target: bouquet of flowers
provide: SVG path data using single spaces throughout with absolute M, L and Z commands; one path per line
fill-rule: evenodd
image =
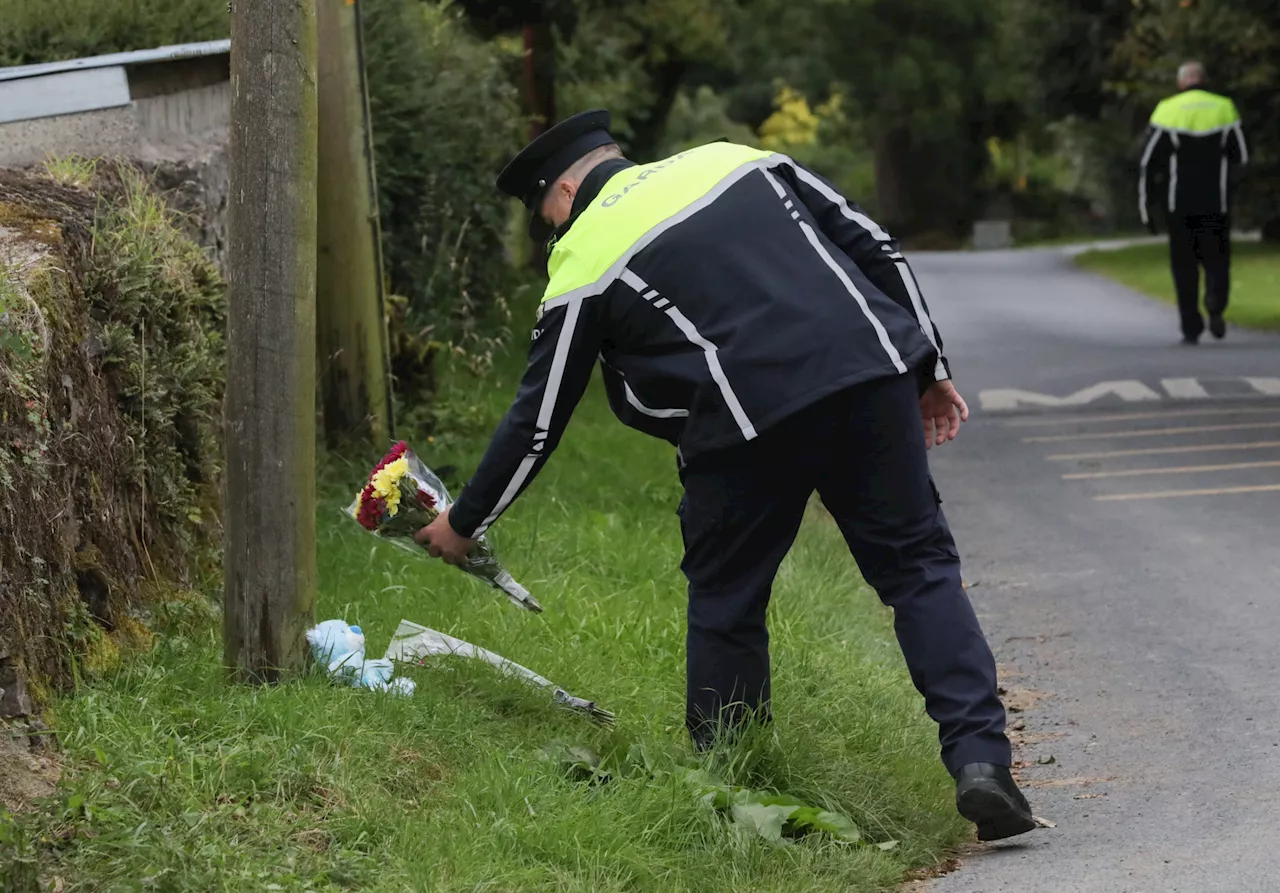
M 571 711 L 582 714 L 601 724 L 612 726 L 615 721 L 614 714 L 590 701 L 574 696 L 542 676 L 491 651 L 407 620 L 402 619 L 384 656 L 384 660 L 424 665 L 431 657 L 460 657 L 479 660 L 493 665 L 502 673 L 522 680 L 529 684 L 550 691 L 553 702 Z
M 346 512 L 367 530 L 409 550 L 422 551 L 413 539 L 417 531 L 431 523 L 452 501 L 445 484 L 401 441 L 375 467 L 364 486 Z M 543 609 L 536 599 L 499 563 L 486 539 L 482 536 L 468 557 L 463 570 L 505 594 L 512 603 L 527 610 L 540 613 Z

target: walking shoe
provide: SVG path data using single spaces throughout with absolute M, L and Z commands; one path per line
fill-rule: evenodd
M 1209 329 L 1212 335 L 1217 339 L 1224 339 L 1226 332 L 1226 326 L 1224 318 L 1221 314 L 1211 314 L 1209 318 Z
M 989 763 L 973 763 L 962 767 L 957 777 L 956 796 L 957 809 L 962 816 L 977 825 L 979 841 L 994 841 L 1025 833 L 1037 827 L 1028 802 L 1018 788 L 1007 767 Z

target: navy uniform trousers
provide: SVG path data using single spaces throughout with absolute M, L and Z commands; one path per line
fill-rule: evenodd
M 1185 337 L 1196 339 L 1204 332 L 1205 324 L 1200 307 L 1200 268 L 1204 269 L 1204 310 L 1211 315 L 1221 315 L 1227 307 L 1229 295 L 1230 241 L 1230 221 L 1226 214 L 1200 214 L 1196 215 L 1170 215 L 1168 222 L 1171 268 L 1180 315 L 1181 328 Z
M 841 530 L 864 577 L 894 612 L 896 634 L 913 682 L 924 696 L 927 713 L 938 723 L 943 763 L 953 775 L 972 761 L 1011 765 L 1005 713 L 997 692 L 995 662 L 961 582 L 959 557 L 928 468 L 914 376 L 902 375 L 847 389 L 805 408 L 746 443 L 695 457 L 681 472 L 685 492 L 679 511 L 686 552 L 682 566 L 689 583 L 687 647 L 687 723 L 696 745 L 703 748 L 750 716 L 769 719 L 770 673 L 766 612 L 776 571 L 797 535 L 809 498 L 815 490 Z

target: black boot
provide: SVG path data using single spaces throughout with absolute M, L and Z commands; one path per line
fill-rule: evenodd
M 1003 839 L 1031 831 L 1037 826 L 1028 803 L 1018 788 L 1007 767 L 989 763 L 973 763 L 962 767 L 957 777 L 956 806 L 961 815 L 977 825 L 979 841 L 989 841 Z
M 1226 333 L 1226 326 L 1224 318 L 1221 314 L 1211 314 L 1209 318 L 1209 329 L 1212 335 L 1219 340 L 1225 337 Z

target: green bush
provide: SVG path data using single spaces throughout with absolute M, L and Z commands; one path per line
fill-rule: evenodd
M 0 462 L 0 635 L 39 702 L 77 677 L 108 670 L 126 649 L 142 645 L 150 637 L 138 620 L 155 599 L 197 585 L 216 564 L 224 370 L 225 287 L 202 248 L 186 237 L 141 173 L 128 166 L 64 159 L 41 173 L 0 171 L 0 255 L 13 259 L 0 266 Z
M 393 325 L 403 329 L 396 341 L 455 348 L 482 357 L 490 353 L 494 331 L 500 331 L 505 315 L 504 292 L 511 268 L 504 247 L 512 207 L 493 185 L 499 169 L 521 143 L 522 120 L 513 75 L 517 57 L 471 34 L 450 5 L 404 0 L 365 0 L 362 12 L 386 271 L 394 293 L 407 299 Z M 409 363 L 402 357 L 396 371 L 399 387 L 411 389 L 429 382 L 404 380 L 416 374 L 430 375 L 430 360 Z
M 493 187 L 502 164 L 520 145 L 523 127 L 515 81 L 519 56 L 473 35 L 450 3 L 433 0 L 363 0 L 361 7 L 377 170 L 386 274 L 399 301 L 393 303 L 392 322 L 400 352 L 394 359 L 399 389 L 412 391 L 431 386 L 434 353 L 444 346 L 467 355 L 474 365 L 486 365 L 505 325 L 505 293 L 513 267 L 505 249 L 512 207 Z M 0 65 L 27 64 L 228 36 L 230 19 L 225 0 L 0 0 Z
M 0 66 L 23 65 L 184 43 L 226 38 L 230 34 L 227 0 L 0 0 Z

